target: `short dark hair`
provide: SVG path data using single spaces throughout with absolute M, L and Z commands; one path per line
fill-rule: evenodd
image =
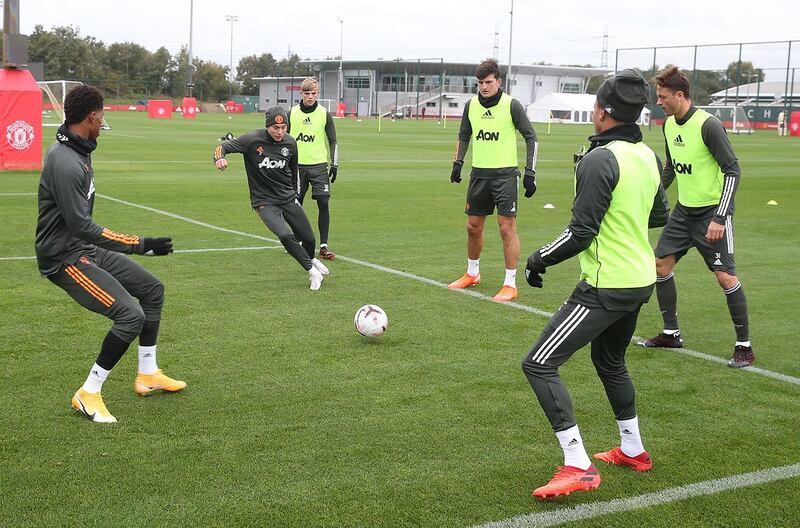
M 493 75 L 498 79 L 502 78 L 502 74 L 498 63 L 494 58 L 490 58 L 485 60 L 479 64 L 475 71 L 475 77 L 480 80 L 483 80 L 491 75 Z
M 69 126 L 83 121 L 91 112 L 103 109 L 104 98 L 102 93 L 96 88 L 92 86 L 84 84 L 76 87 L 69 91 L 65 97 L 64 104 L 65 124 Z
M 680 71 L 678 67 L 673 65 L 668 67 L 659 73 L 660 74 L 654 78 L 655 83 L 660 87 L 668 89 L 674 93 L 680 90 L 688 100 L 691 98 L 690 93 L 690 84 L 687 76 Z

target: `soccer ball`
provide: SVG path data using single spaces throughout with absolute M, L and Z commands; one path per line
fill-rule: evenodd
M 388 318 L 385 312 L 379 307 L 375 305 L 363 305 L 356 313 L 354 319 L 355 328 L 360 334 L 366 337 L 377 337 L 383 334 L 388 326 Z

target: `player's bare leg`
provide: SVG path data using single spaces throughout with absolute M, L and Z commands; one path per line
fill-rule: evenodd
M 498 215 L 498 224 L 503 246 L 505 266 L 505 276 L 504 283 L 501 289 L 492 299 L 496 301 L 510 301 L 516 299 L 518 295 L 516 284 L 516 273 L 520 250 L 520 245 L 516 230 L 516 217 Z
M 448 285 L 448 288 L 459 289 L 478 284 L 480 283 L 479 261 L 484 241 L 484 236 L 483 236 L 486 218 L 485 216 L 468 215 L 466 224 L 467 232 L 467 243 L 468 265 L 467 271 L 462 277 Z

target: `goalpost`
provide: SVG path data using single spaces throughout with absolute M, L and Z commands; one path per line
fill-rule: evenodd
M 50 127 L 57 127 L 64 123 L 65 118 L 63 106 L 66 95 L 72 89 L 83 84 L 81 81 L 56 80 L 54 81 L 37 81 L 37 84 L 43 93 L 43 103 L 42 116 L 43 126 Z M 101 128 L 105 130 L 111 130 L 111 128 L 104 118 Z
M 324 107 L 328 110 L 328 112 L 335 116 L 335 104 L 333 99 L 317 99 L 318 104 Z
M 744 109 L 740 106 L 703 106 L 698 107 L 708 112 L 718 118 L 726 129 L 736 134 L 752 134 L 753 130 L 752 124 L 747 117 Z

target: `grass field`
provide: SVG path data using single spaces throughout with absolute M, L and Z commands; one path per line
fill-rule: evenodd
M 458 123 L 384 122 L 380 136 L 373 120 L 337 122 L 342 161 L 331 204 L 331 248 L 340 254 L 320 292 L 309 292 L 306 273 L 281 249 L 179 252 L 165 258 L 138 258 L 164 282 L 167 292 L 159 349 L 159 366 L 190 385 L 182 394 L 137 398 L 132 391 L 137 356 L 133 346 L 104 385 L 105 402 L 120 422 L 110 427 L 91 423 L 71 410 L 68 400 L 84 380 L 110 322 L 84 310 L 37 273 L 33 256 L 38 173 L 0 173 L 0 375 L 4 392 L 0 421 L 0 526 L 156 526 L 463 527 L 496 521 L 503 527 L 566 524 L 583 527 L 798 526 L 800 482 L 800 370 L 795 341 L 798 325 L 800 190 L 800 141 L 765 132 L 731 137 L 743 170 L 735 214 L 737 267 L 748 298 L 757 369 L 732 370 L 711 359 L 727 360 L 735 340 L 723 294 L 695 252 L 676 267 L 680 316 L 687 347 L 703 355 L 630 347 L 627 360 L 636 386 L 643 439 L 656 464 L 647 475 L 601 465 L 601 489 L 548 504 L 533 500 L 529 491 L 545 482 L 563 459 L 558 444 L 519 366 L 551 312 L 570 294 L 578 278 L 577 258 L 548 271 L 542 291 L 528 288 L 521 277 L 518 307 L 489 302 L 502 283 L 502 252 L 493 219 L 488 223 L 477 297 L 440 287 L 461 275 L 465 268 L 464 183 L 456 187 L 448 179 Z M 241 156 L 230 156 L 230 170 L 220 174 L 211 163 L 212 150 L 224 132 L 242 133 L 264 124 L 260 115 L 200 115 L 196 121 L 150 121 L 142 114 L 114 113 L 93 157 L 97 189 L 94 219 L 111 229 L 148 236 L 172 235 L 177 250 L 275 247 L 274 238 L 250 209 Z M 593 130 L 587 126 L 540 126 L 539 193 L 520 203 L 518 219 L 523 258 L 561 232 L 569 221 L 572 196 L 571 154 Z M 618 443 L 617 425 L 585 349 L 560 370 L 572 394 L 584 441 L 591 454 Z M 391 324 L 386 336 L 369 341 L 353 331 L 352 314 L 366 302 L 384 307 Z M 662 328 L 656 299 L 643 309 L 636 335 L 648 337 Z M 645 140 L 661 154 L 661 131 L 654 126 Z M 680 499 L 682 487 L 699 484 L 697 496 Z M 316 207 L 306 207 L 315 227 Z

